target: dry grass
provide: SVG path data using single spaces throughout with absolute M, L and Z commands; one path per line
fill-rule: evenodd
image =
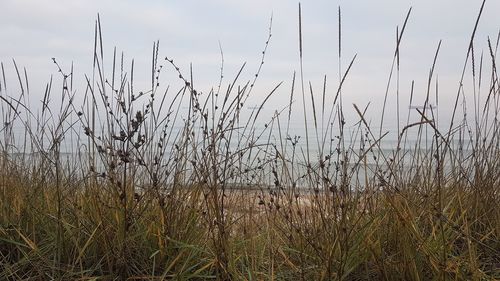
M 258 79 L 262 63 L 252 79 L 241 82 L 240 72 L 225 86 L 222 66 L 219 86 L 204 94 L 194 89 L 192 74 L 184 74 L 171 59 L 160 60 L 157 42 L 153 46 L 151 88 L 141 93 L 134 89 L 132 68 L 125 71 L 125 61 L 115 51 L 110 68 L 105 68 L 100 23 L 96 23 L 94 73 L 86 77 L 87 85 L 83 92 L 73 88 L 73 69 L 65 71 L 53 60 L 60 73 L 61 96 L 56 103 L 52 80 L 48 85 L 41 105 L 30 108 L 28 80 L 13 62 L 19 78 L 19 89 L 6 88 L 5 78 L 0 80 L 2 123 L 0 146 L 0 280 L 205 280 L 500 280 L 500 176 L 499 87 L 496 66 L 496 45 L 490 44 L 491 72 L 487 74 L 482 60 L 472 60 L 475 26 L 463 69 L 473 68 L 473 93 L 465 93 L 461 86 L 465 80 L 463 73 L 457 100 L 467 94 L 474 95 L 477 110 L 471 122 L 467 119 L 451 124 L 447 132 L 439 131 L 435 121 L 435 108 L 427 107 L 432 95 L 433 65 L 430 74 L 426 101 L 415 122 L 409 120 L 398 128 L 399 142 L 389 153 L 380 146 L 386 133 L 373 131 L 365 117 L 367 109 L 353 108 L 359 115 L 353 134 L 347 137 L 341 90 L 354 59 L 340 77 L 333 104 L 326 103 L 324 91 L 319 107 L 312 89 L 307 94 L 301 69 L 300 80 L 305 124 L 314 124 L 306 130 L 306 149 L 289 130 L 295 83 L 294 75 L 289 104 L 261 128 L 254 124 L 267 99 L 246 120 L 240 115 Z M 162 89 L 163 62 L 174 70 L 182 84 L 177 91 Z M 409 11 L 398 37 L 388 86 L 399 71 L 399 47 L 409 16 Z M 417 132 L 417 142 L 407 142 L 409 131 Z M 82 104 L 74 104 L 75 93 L 85 96 Z M 271 36 L 270 32 L 262 57 L 263 62 Z M 309 142 L 309 135 L 317 137 L 319 143 Z M 14 128 L 23 127 L 23 135 L 16 134 Z M 313 108 L 305 108 L 309 97 Z M 475 97 L 480 91 L 487 99 Z M 317 124 L 329 124 L 325 129 Z

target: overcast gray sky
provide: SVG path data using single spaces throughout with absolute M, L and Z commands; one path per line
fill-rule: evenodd
M 128 61 L 134 57 L 136 61 L 136 80 L 138 85 L 145 85 L 150 71 L 152 41 L 160 40 L 160 57 L 172 57 L 187 73 L 189 64 L 193 62 L 196 86 L 205 93 L 218 82 L 220 64 L 219 41 L 223 49 L 225 62 L 225 77 L 233 77 L 243 62 L 248 62 L 242 83 L 252 77 L 260 62 L 261 52 L 267 37 L 269 21 L 273 14 L 272 37 L 262 72 L 251 103 L 258 104 L 277 83 L 284 81 L 282 87 L 269 101 L 267 109 L 280 108 L 288 98 L 293 70 L 298 70 L 298 2 L 285 0 L 257 0 L 171 1 L 149 0 L 144 1 L 116 0 L 0 0 L 0 57 L 10 77 L 14 74 L 11 59 L 15 58 L 19 65 L 27 68 L 32 92 L 35 97 L 40 96 L 49 77 L 57 72 L 51 60 L 53 56 L 66 68 L 74 61 L 76 83 L 83 83 L 83 74 L 91 72 L 94 24 L 98 12 L 101 16 L 106 53 L 110 61 L 114 45 L 123 52 Z M 324 75 L 328 76 L 328 97 L 334 96 L 338 83 L 338 6 L 342 11 L 342 42 L 343 50 L 341 64 L 344 70 L 353 56 L 358 55 L 344 88 L 344 101 L 351 109 L 351 103 L 357 103 L 362 107 L 372 100 L 370 113 L 376 115 L 380 111 L 394 51 L 396 26 L 401 26 L 409 8 L 413 8 L 401 46 L 401 89 L 402 109 L 406 110 L 411 81 L 415 79 L 415 96 L 420 103 L 424 99 L 428 74 L 439 39 L 443 40 L 436 68 L 440 87 L 440 110 L 446 112 L 455 96 L 471 33 L 482 1 L 476 0 L 422 0 L 416 1 L 400 0 L 360 1 L 302 1 L 302 11 L 305 82 L 311 81 L 316 93 L 320 95 Z M 489 0 L 486 4 L 477 35 L 475 49 L 477 56 L 483 51 L 487 54 L 487 35 L 495 42 L 500 26 L 500 1 Z M 395 93 L 391 90 L 389 101 L 391 110 L 395 109 Z M 172 76 L 164 76 L 163 85 L 177 83 Z M 76 90 L 83 93 L 84 86 Z M 10 78 L 12 85 L 17 80 Z

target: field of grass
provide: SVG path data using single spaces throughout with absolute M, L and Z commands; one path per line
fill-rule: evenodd
M 94 71 L 86 77 L 86 88 L 77 90 L 73 84 L 73 69 L 62 69 L 54 58 L 58 76 L 48 84 L 40 105 L 30 105 L 28 76 L 13 61 L 19 81 L 6 81 L 3 62 L 0 83 L 0 106 L 2 122 L 0 144 L 0 280 L 382 280 L 500 280 L 500 88 L 496 66 L 498 38 L 489 42 L 489 51 L 475 60 L 473 46 L 476 24 L 465 57 L 464 69 L 473 69 L 471 78 L 462 74 L 448 131 L 439 130 L 435 120 L 435 109 L 429 106 L 434 90 L 433 65 L 430 72 L 426 101 L 422 109 L 408 111 L 419 121 L 402 123 L 398 132 L 398 142 L 389 153 L 381 147 L 386 132 L 373 129 L 365 116 L 366 108 L 342 105 L 342 86 L 355 59 L 347 67 L 333 92 L 334 104 L 325 103 L 325 91 L 316 94 L 305 85 L 302 70 L 294 76 L 288 104 L 263 126 L 257 126 L 259 114 L 267 99 L 247 117 L 242 117 L 260 73 L 260 68 L 248 82 L 238 74 L 229 83 L 222 78 L 210 92 L 202 93 L 193 86 L 192 71 L 179 69 L 171 58 L 160 58 L 158 44 L 153 45 L 151 88 L 141 93 L 134 88 L 133 65 L 128 69 L 119 53 L 104 61 L 100 22 L 96 21 Z M 303 114 L 306 128 L 300 142 L 289 131 L 290 115 Z M 161 75 L 166 71 L 174 71 L 184 86 L 179 89 L 164 90 Z M 464 95 L 473 96 L 473 117 L 457 116 Z M 409 13 L 396 41 L 392 74 L 399 71 L 399 48 Z M 356 112 L 359 118 L 348 136 L 343 113 L 349 110 Z M 473 91 L 467 93 L 461 84 L 473 80 Z M 270 32 L 262 54 L 262 66 L 271 36 Z M 417 136 L 416 141 L 407 141 L 410 130 Z M 76 95 L 85 97 L 81 103 L 74 102 Z M 411 120 L 401 114 L 397 120 Z

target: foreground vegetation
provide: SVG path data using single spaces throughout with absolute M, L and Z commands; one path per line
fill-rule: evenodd
M 130 71 L 125 71 L 123 56 L 113 55 L 111 67 L 105 69 L 100 24 L 96 22 L 96 41 L 94 53 L 94 73 L 86 78 L 87 85 L 84 94 L 73 88 L 73 70 L 66 71 L 53 59 L 60 74 L 61 95 L 57 103 L 50 81 L 40 106 L 30 107 L 28 80 L 13 62 L 19 78 L 19 89 L 6 88 L 5 77 L 0 85 L 3 135 L 0 145 L 0 280 L 164 280 L 169 279 L 268 280 L 500 280 L 500 130 L 498 118 L 500 87 L 495 63 L 497 45 L 489 44 L 488 56 L 492 62 L 490 73 L 484 73 L 483 59 L 474 61 L 473 34 L 463 69 L 474 68 L 472 76 L 474 93 L 465 93 L 462 87 L 466 78 L 462 75 L 453 113 L 454 117 L 446 132 L 439 130 L 434 117 L 436 108 L 429 107 L 434 79 L 432 65 L 424 109 L 408 112 L 407 122 L 398 129 L 398 142 L 389 153 L 381 147 L 386 132 L 373 130 L 365 115 L 369 108 L 352 107 L 359 117 L 349 135 L 343 112 L 350 109 L 341 104 L 342 88 L 354 59 L 342 75 L 331 102 L 325 101 L 325 90 L 320 98 L 305 90 L 302 71 L 293 79 L 289 105 L 276 113 L 263 127 L 255 125 L 265 101 L 245 119 L 241 114 L 259 76 L 260 68 L 251 80 L 239 86 L 240 74 L 227 85 L 222 78 L 217 87 L 205 94 L 194 89 L 192 75 L 183 73 L 171 59 L 160 60 L 158 44 L 154 45 L 150 90 L 138 93 L 133 87 L 133 61 Z M 288 130 L 296 98 L 302 101 L 307 134 L 300 140 Z M 182 85 L 175 94 L 161 87 L 160 76 L 168 65 L 178 75 Z M 458 100 L 469 94 L 475 97 L 473 120 L 458 117 Z M 399 72 L 399 47 L 409 12 L 397 40 L 393 69 Z M 76 94 L 85 96 L 81 105 L 73 103 Z M 408 141 L 409 132 L 415 133 L 416 141 Z M 16 125 L 23 128 L 23 134 L 16 134 Z M 271 32 L 261 58 L 263 63 Z M 297 94 L 295 83 L 301 86 Z

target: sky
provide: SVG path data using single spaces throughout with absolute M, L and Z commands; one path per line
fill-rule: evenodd
M 111 62 L 113 47 L 124 54 L 127 64 L 134 58 L 136 87 L 147 89 L 151 66 L 151 49 L 154 41 L 160 40 L 160 58 L 171 57 L 186 74 L 192 62 L 196 88 L 200 91 L 207 92 L 218 84 L 221 62 L 220 47 L 224 57 L 224 86 L 230 83 L 242 64 L 247 63 L 242 75 L 241 85 L 251 79 L 258 68 L 272 16 L 272 35 L 261 74 L 249 104 L 259 104 L 278 83 L 284 82 L 266 104 L 267 113 L 283 108 L 289 98 L 293 72 L 299 71 L 298 2 L 285 0 L 252 0 L 174 1 L 148 0 L 142 1 L 120 0 L 0 0 L 0 61 L 4 63 L 10 95 L 16 96 L 16 81 L 12 58 L 21 67 L 26 67 L 30 83 L 32 100 L 40 100 L 50 75 L 58 75 L 51 58 L 55 58 L 66 71 L 73 62 L 75 67 L 74 76 L 77 97 L 82 97 L 84 90 L 84 73 L 91 73 L 95 21 L 99 12 L 101 20 L 105 55 Z M 439 85 L 438 107 L 443 116 L 450 112 L 456 95 L 469 41 L 482 1 L 476 0 L 424 0 L 414 1 L 404 0 L 314 1 L 301 1 L 302 14 L 303 70 L 307 89 L 310 81 L 318 102 L 321 95 L 324 76 L 327 76 L 327 101 L 331 102 L 339 84 L 339 67 L 343 73 L 355 54 L 356 59 L 343 86 L 343 100 L 349 120 L 356 121 L 353 102 L 363 109 L 369 102 L 368 116 L 375 121 L 380 116 L 396 42 L 396 27 L 401 28 L 408 10 L 412 9 L 400 47 L 400 109 L 406 113 L 412 81 L 414 81 L 415 103 L 420 105 L 425 98 L 429 72 L 439 41 L 442 42 L 435 70 Z M 487 36 L 495 43 L 500 27 L 500 1 L 486 1 L 475 42 L 475 53 L 478 58 L 482 52 L 488 56 Z M 396 105 L 396 85 L 394 80 L 388 98 L 388 122 L 394 121 Z M 165 65 L 167 72 L 163 77 L 162 85 L 179 85 L 170 67 Z M 339 61 L 338 10 L 340 6 L 341 12 L 342 53 Z M 471 96 L 472 89 L 471 78 L 464 85 L 467 97 Z M 300 88 L 296 88 L 297 98 L 294 107 L 301 110 Z M 485 65 L 491 64 L 487 58 Z

